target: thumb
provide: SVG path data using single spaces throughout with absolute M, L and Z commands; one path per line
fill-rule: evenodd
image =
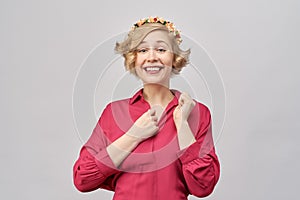
M 148 110 L 149 117 L 150 116 L 154 116 L 156 112 L 155 109 L 151 108 Z

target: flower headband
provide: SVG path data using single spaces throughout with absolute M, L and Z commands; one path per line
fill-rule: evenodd
M 169 32 L 173 34 L 178 44 L 179 45 L 182 41 L 179 30 L 176 29 L 173 23 L 170 22 L 163 19 L 164 18 L 156 17 L 151 17 L 147 18 L 141 19 L 137 22 L 131 27 L 131 31 L 132 31 L 141 26 L 148 23 L 159 23 L 167 27 L 169 31 Z

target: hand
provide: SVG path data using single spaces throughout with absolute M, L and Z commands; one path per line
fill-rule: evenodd
M 148 138 L 151 137 L 156 134 L 159 128 L 158 129 L 157 122 L 157 118 L 155 110 L 152 108 L 146 112 L 140 117 L 138 118 L 132 126 L 127 132 L 112 143 L 107 147 L 107 151 L 115 166 L 119 168 L 120 165 L 124 160 L 134 149 L 139 143 Z
M 173 113 L 173 119 L 175 124 L 177 128 L 177 129 L 181 126 L 182 122 L 186 122 L 192 110 L 196 104 L 190 96 L 186 93 L 182 93 L 179 98 L 178 102 L 178 106 L 175 109 Z
M 156 111 L 152 108 L 151 108 L 140 117 L 136 120 L 132 127 L 128 130 L 126 134 L 134 137 L 140 141 L 142 141 L 146 139 L 155 135 L 159 129 L 158 126 L 158 119 L 156 115 Z

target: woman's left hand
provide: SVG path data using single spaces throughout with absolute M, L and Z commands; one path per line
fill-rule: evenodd
M 182 123 L 183 122 L 187 121 L 188 118 L 192 110 L 196 104 L 190 96 L 190 95 L 186 93 L 182 93 L 179 98 L 178 103 L 178 105 L 175 109 L 173 113 L 173 117 L 176 127 L 179 128 Z

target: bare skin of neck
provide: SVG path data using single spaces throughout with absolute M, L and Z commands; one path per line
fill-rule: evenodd
M 146 84 L 144 85 L 143 94 L 144 98 L 151 106 L 154 105 L 159 105 L 163 107 L 166 107 L 171 100 L 172 100 L 174 96 L 170 90 L 170 89 L 164 86 L 157 84 Z
M 159 119 L 167 105 L 171 102 L 174 97 L 173 93 L 171 92 L 169 88 L 158 84 L 146 84 L 144 85 L 143 94 L 144 98 L 150 105 L 152 109 L 153 107 L 156 111 L 156 114 L 158 118 Z

